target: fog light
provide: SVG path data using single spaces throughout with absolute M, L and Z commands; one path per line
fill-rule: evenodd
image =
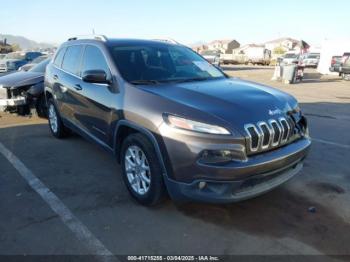
M 234 153 L 230 150 L 204 150 L 201 155 L 201 157 L 200 161 L 203 163 L 207 164 L 220 163 L 232 161 L 234 158 Z
M 198 185 L 199 189 L 203 189 L 206 185 L 206 182 L 202 182 L 204 181 L 200 182 L 199 183 Z

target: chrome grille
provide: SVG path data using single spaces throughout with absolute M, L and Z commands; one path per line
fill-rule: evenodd
M 248 136 L 248 147 L 250 152 L 254 152 L 261 151 L 273 148 L 284 144 L 288 142 L 289 138 L 293 135 L 293 131 L 295 127 L 295 124 L 293 120 L 282 117 L 276 120 L 274 118 L 267 121 L 261 121 L 256 124 L 246 124 L 244 127 Z

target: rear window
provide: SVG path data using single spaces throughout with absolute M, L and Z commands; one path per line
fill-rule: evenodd
M 66 71 L 75 75 L 78 75 L 79 73 L 79 67 L 82 50 L 82 46 L 80 45 L 76 45 L 68 47 L 65 53 L 62 64 L 62 69 Z
M 36 58 L 42 55 L 42 53 L 38 52 L 28 52 L 26 55 L 26 59 L 30 61 L 31 61 Z
M 61 48 L 63 49 L 58 50 L 58 52 L 56 56 L 55 57 L 54 63 L 56 66 L 61 67 L 62 63 L 66 48 Z

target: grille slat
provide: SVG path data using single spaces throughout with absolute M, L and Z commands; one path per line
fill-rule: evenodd
M 293 120 L 289 118 L 287 119 L 282 117 L 277 120 L 271 119 L 265 122 L 263 121 L 258 122 L 256 125 L 250 124 L 245 125 L 245 129 L 248 135 L 249 152 L 255 152 L 260 150 L 264 150 L 279 146 L 284 144 L 288 142 L 289 138 L 293 136 L 295 127 L 295 124 Z

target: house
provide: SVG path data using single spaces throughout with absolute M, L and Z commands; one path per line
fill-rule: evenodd
M 220 53 L 230 54 L 234 51 L 232 50 L 240 47 L 240 43 L 238 41 L 234 40 L 214 40 L 208 44 L 208 49 L 211 50 L 216 50 L 222 52 Z
M 294 50 L 297 48 L 300 41 L 298 40 L 287 37 L 282 37 L 284 38 L 280 38 L 270 41 L 264 43 L 266 49 L 270 50 L 273 54 L 276 49 L 281 49 L 280 51 L 286 52 L 289 51 Z
M 198 53 L 200 53 L 206 50 L 208 50 L 208 46 L 203 44 L 199 45 L 197 45 L 191 46 L 191 49 Z

